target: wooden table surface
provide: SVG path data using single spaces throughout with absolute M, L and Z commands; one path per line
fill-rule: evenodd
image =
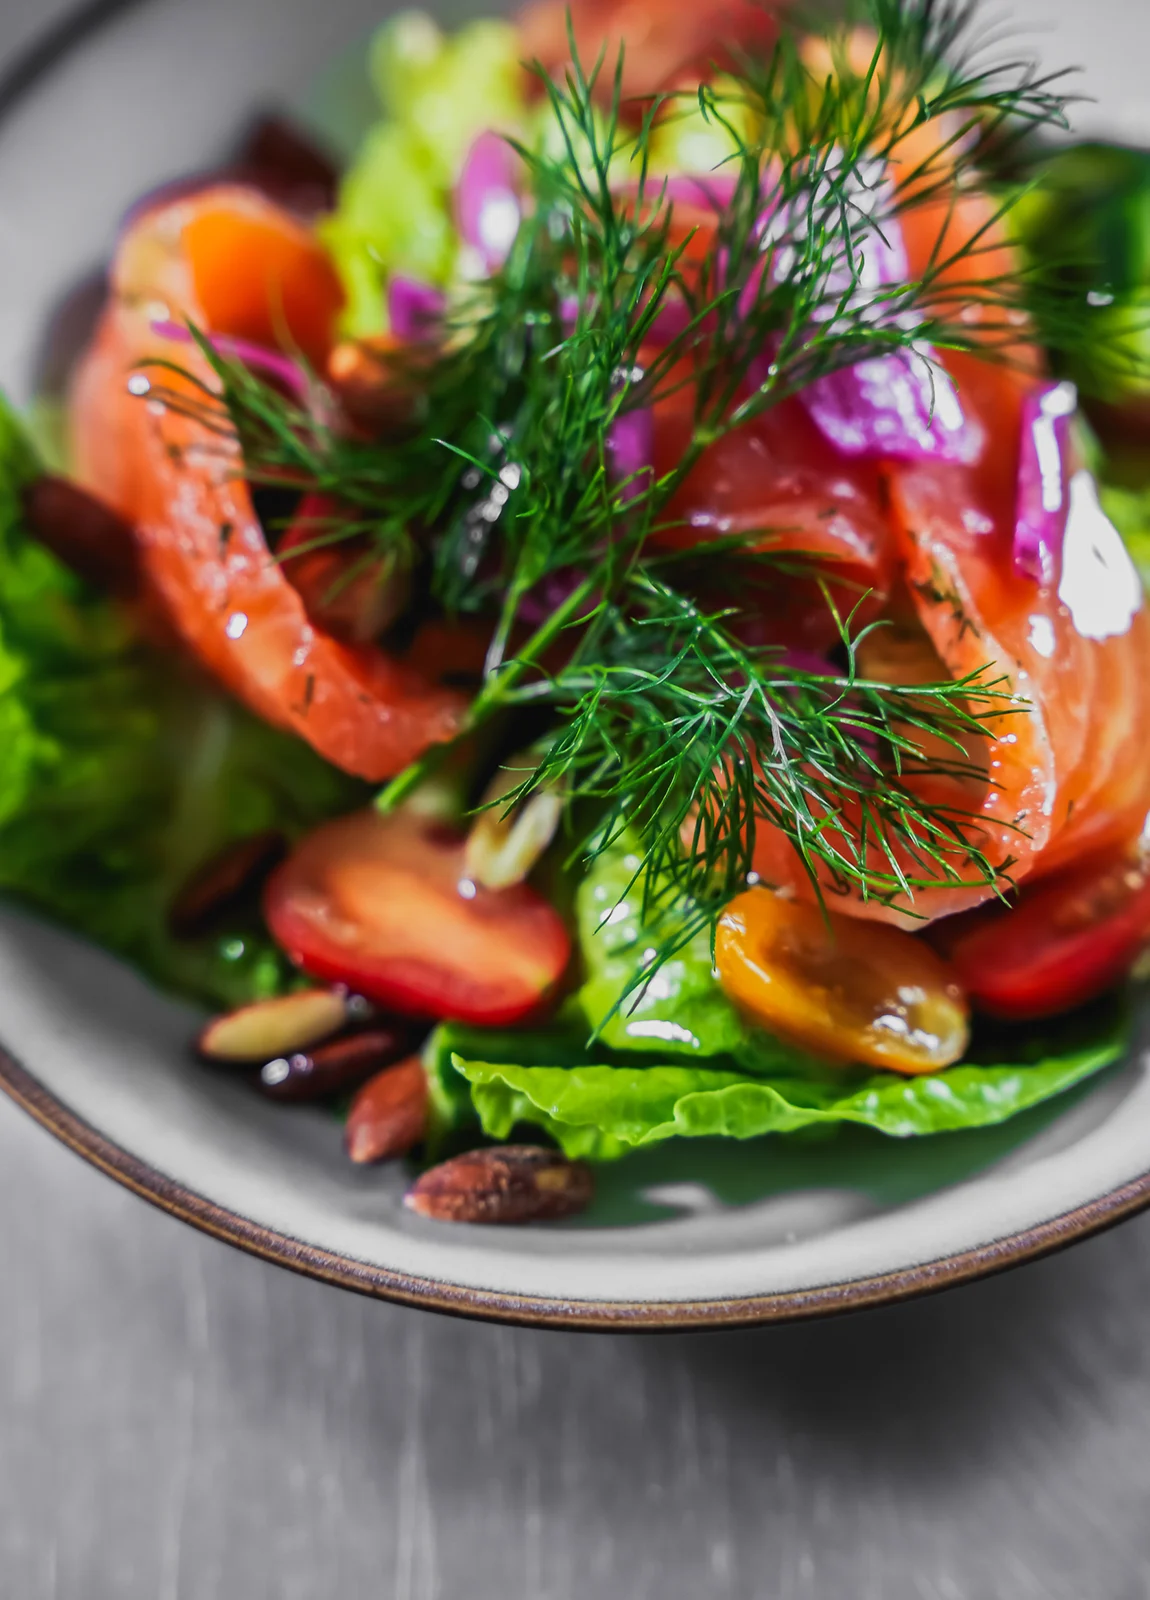
M 0 1103 L 0 1593 L 7 1600 L 707 1600 L 1130 1600 L 1150 1596 L 1150 1217 L 1011 1275 L 915 1304 L 826 1323 L 733 1334 L 661 1337 L 558 1334 L 470 1324 L 363 1301 L 236 1254 L 159 1214 L 83 1165 L 6 1103 Z M 1033 0 L 1028 13 L 1061 18 L 1071 49 L 1108 41 L 1135 120 L 1146 57 L 1128 47 L 1147 33 L 1146 0 L 1048 8 Z M 1 0 L 0 64 L 61 8 L 59 0 Z
M 725 1600 L 1131 1600 L 1150 1594 L 1150 1219 L 1138 1220 L 1062 1256 L 931 1300 L 829 1322 L 729 1334 L 672 1336 L 566 1334 L 465 1323 L 362 1300 L 241 1256 L 156 1212 L 84 1166 L 5 1103 L 0 1107 L 0 1593 L 15 1600 Z

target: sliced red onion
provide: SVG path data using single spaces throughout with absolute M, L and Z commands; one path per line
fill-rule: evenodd
M 505 138 L 493 132 L 483 132 L 474 140 L 465 158 L 455 193 L 455 218 L 460 237 L 466 245 L 477 251 L 488 273 L 497 270 L 507 259 L 519 228 L 522 212 L 516 185 L 518 158 Z
M 815 381 L 800 391 L 800 399 L 824 436 L 844 455 L 854 457 L 879 455 L 907 460 L 925 459 L 946 462 L 969 462 L 976 458 L 982 443 L 982 432 L 967 419 L 948 373 L 940 366 L 930 346 L 922 342 L 910 350 L 864 359 Z
M 975 458 L 982 444 L 982 432 L 968 421 L 953 386 L 929 344 L 920 340 L 910 349 L 867 358 L 808 384 L 800 392 L 800 399 L 824 437 L 846 456 L 885 456 L 903 459 L 966 462 Z M 866 312 L 874 327 L 897 326 L 908 332 L 905 313 L 883 295 L 887 289 L 908 279 L 909 267 L 903 232 L 897 219 L 886 214 L 894 191 L 884 164 L 876 162 L 858 172 L 851 187 L 852 205 L 866 230 L 854 251 L 855 260 L 844 260 L 826 279 L 826 303 L 814 320 L 827 324 L 838 314 L 838 301 L 845 301 L 855 315 Z M 790 208 L 783 206 L 764 211 L 762 238 L 774 281 L 785 278 L 794 268 L 793 235 L 809 225 L 809 218 L 796 218 Z M 764 356 L 748 376 L 757 387 L 768 377 L 770 357 Z
M 221 334 L 215 335 L 210 334 L 205 336 L 210 347 L 224 358 L 235 360 L 277 378 L 298 401 L 305 404 L 310 396 L 311 385 L 307 374 L 297 361 L 281 352 L 271 350 L 246 339 Z M 167 320 L 156 320 L 151 323 L 152 331 L 163 338 L 187 344 L 195 343 L 192 333 L 186 326 Z
M 1028 395 L 1023 405 L 1013 555 L 1015 570 L 1046 586 L 1058 582 L 1069 507 L 1069 462 L 1072 420 L 1077 408 L 1077 391 L 1071 382 L 1048 384 Z
M 388 281 L 387 298 L 388 319 L 392 333 L 403 342 L 418 342 L 432 335 L 446 308 L 446 299 L 441 291 L 421 281 L 394 273 Z
M 801 391 L 801 400 L 823 435 L 847 457 L 884 455 L 900 459 L 967 463 L 976 457 L 983 442 L 981 430 L 968 421 L 952 382 L 929 344 L 920 340 L 910 349 L 865 359 L 815 381 Z M 908 279 L 909 265 L 900 223 L 891 217 L 874 222 L 859 250 L 860 262 L 854 296 L 874 299 L 876 326 L 892 314 L 880 301 L 883 289 Z M 847 265 L 827 283 L 831 295 L 850 293 L 854 280 Z M 872 206 L 877 204 L 883 180 L 866 193 Z
M 606 446 L 614 478 L 623 484 L 622 499 L 631 500 L 645 492 L 652 469 L 653 455 L 653 414 L 650 407 L 642 407 L 619 414 L 611 425 L 606 440 Z

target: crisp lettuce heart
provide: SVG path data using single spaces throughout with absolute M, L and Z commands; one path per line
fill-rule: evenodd
M 812 1057 L 747 1024 L 727 998 L 712 968 L 710 934 L 704 928 L 681 950 L 655 966 L 648 981 L 632 989 L 633 978 L 652 958 L 660 938 L 644 923 L 641 886 L 634 881 L 640 860 L 627 839 L 597 855 L 578 889 L 575 902 L 579 946 L 586 976 L 574 1003 L 598 1043 L 612 1050 L 643 1051 L 662 1057 L 702 1059 L 728 1055 L 749 1071 L 760 1072 L 816 1065 Z

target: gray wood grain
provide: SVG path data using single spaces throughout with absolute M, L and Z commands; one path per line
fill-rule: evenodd
M 1138 1221 L 1056 1259 L 933 1300 L 829 1323 L 724 1335 L 658 1338 L 544 1333 L 451 1321 L 353 1298 L 238 1255 L 153 1211 L 79 1162 L 5 1102 L 0 1106 L 0 1598 L 19 1600 L 583 1600 L 1133 1600 L 1150 1595 L 1150 1219 Z M 0 0 L 0 58 L 61 7 L 60 0 Z M 1122 15 L 1122 0 L 1059 10 L 1079 32 Z
M 571 1600 L 588 1595 L 658 1600 L 1130 1600 L 1150 1593 L 1150 1348 L 1143 1334 L 1150 1300 L 1150 1220 L 1136 1222 L 1058 1258 L 928 1301 L 833 1322 L 721 1335 L 658 1337 L 559 1334 L 459 1322 L 357 1299 L 239 1255 L 159 1214 L 94 1173 L 4 1103 L 0 1118 L 0 1590 L 15 1600 L 439 1600 Z

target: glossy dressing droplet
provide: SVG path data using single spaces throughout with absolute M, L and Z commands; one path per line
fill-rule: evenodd
M 1063 552 L 1063 573 L 1058 593 L 1060 601 L 1068 608 L 1076 630 L 1084 637 L 1097 640 L 1127 633 L 1143 601 L 1140 580 L 1118 531 L 1101 506 L 1095 482 L 1088 470 L 1075 472 L 1069 484 L 1069 510 Z

